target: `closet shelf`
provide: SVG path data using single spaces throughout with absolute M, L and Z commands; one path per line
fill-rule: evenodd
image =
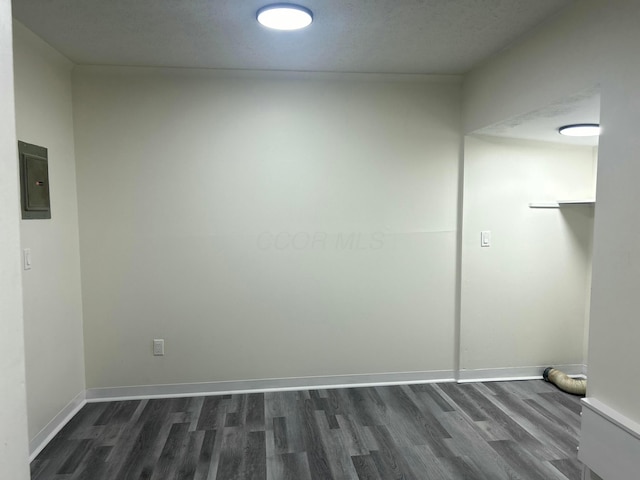
M 529 203 L 529 208 L 560 208 L 564 206 L 573 205 L 595 205 L 595 199 L 576 199 L 574 200 L 561 200 L 545 202 L 535 202 Z

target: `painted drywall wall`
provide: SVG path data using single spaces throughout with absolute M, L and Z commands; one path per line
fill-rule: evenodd
M 637 26 L 640 19 L 640 5 L 637 1 L 623 0 L 614 3 L 585 0 L 575 4 L 521 43 L 500 55 L 470 74 L 465 81 L 464 112 L 466 131 L 471 131 L 519 113 L 533 110 L 585 87 L 601 84 L 601 123 L 604 130 L 599 143 L 598 160 L 597 203 L 594 227 L 593 270 L 589 348 L 589 394 L 636 422 L 640 421 L 640 383 L 632 381 L 638 369 L 638 358 L 633 344 L 640 336 L 640 324 L 637 320 L 637 313 L 640 309 L 640 269 L 638 265 L 640 257 L 640 216 L 637 211 L 640 194 L 636 180 L 640 174 L 640 164 L 637 153 L 640 149 L 640 139 L 635 130 L 640 121 L 640 97 L 636 88 L 640 81 L 640 65 L 637 46 L 640 40 Z
M 593 206 L 570 206 L 559 209 L 531 209 L 528 203 L 566 199 L 595 198 L 595 184 L 593 148 L 490 137 L 466 136 L 465 143 L 461 292 L 461 322 L 460 367 L 464 370 L 525 367 L 551 365 L 582 365 L 584 361 L 584 341 L 591 263 Z M 481 247 L 480 232 L 489 230 L 492 235 L 492 246 Z
M 588 347 L 591 310 L 591 292 L 593 269 L 593 225 L 592 223 L 591 234 L 591 241 L 590 264 L 588 270 L 588 275 L 586 279 L 586 285 L 585 310 L 586 314 L 585 319 L 583 339 L 583 364 L 587 367 L 589 363 L 588 356 Z M 594 192 L 597 191 L 597 179 L 598 157 L 598 146 L 592 148 L 592 165 L 593 169 L 592 176 L 594 183 Z M 588 367 L 586 372 L 588 376 Z M 595 217 L 595 209 L 593 213 Z
M 447 370 L 453 369 L 456 245 L 457 176 L 460 151 L 459 82 L 455 79 L 390 80 L 384 76 L 354 76 L 236 73 L 184 70 L 78 67 L 74 72 L 74 102 L 82 264 L 87 378 L 88 387 L 117 386 L 371 373 Z M 151 347 L 153 338 L 166 339 L 166 356 L 154 358 Z
M 465 133 L 471 133 L 484 127 L 502 122 L 513 117 L 534 111 L 587 90 L 593 90 L 608 73 L 602 70 L 606 65 L 625 62 L 624 54 L 611 51 L 613 39 L 610 30 L 620 12 L 634 8 L 633 0 L 622 0 L 614 5 L 596 0 L 585 0 L 577 2 L 532 32 L 520 42 L 514 45 L 475 68 L 465 76 L 463 92 L 463 125 Z
M 31 248 L 33 269 L 23 272 L 24 317 L 29 435 L 32 440 L 74 397 L 85 389 L 79 242 L 71 88 L 71 63 L 17 22 L 14 26 L 14 51 L 16 123 L 18 140 L 46 147 L 48 151 L 52 218 L 48 220 L 21 220 L 21 243 L 23 248 Z
M 0 470 L 3 478 L 25 480 L 29 478 L 25 386 L 22 293 L 20 271 L 19 204 L 17 150 L 14 111 L 11 6 L 10 0 L 0 0 L 0 233 L 0 317 L 0 397 L 2 401 L 0 411 Z

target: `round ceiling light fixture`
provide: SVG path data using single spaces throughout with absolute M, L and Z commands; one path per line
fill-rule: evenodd
M 298 5 L 281 3 L 264 6 L 258 10 L 256 16 L 258 22 L 262 25 L 271 29 L 284 30 L 296 30 L 304 28 L 310 25 L 313 20 L 313 15 L 312 11 L 304 7 Z
M 599 124 L 587 123 L 580 124 L 567 125 L 559 128 L 558 132 L 563 135 L 568 136 L 577 137 L 581 137 L 596 136 L 600 135 L 601 130 Z

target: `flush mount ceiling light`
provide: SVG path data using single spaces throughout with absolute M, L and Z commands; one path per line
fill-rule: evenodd
M 280 3 L 268 5 L 259 9 L 256 16 L 258 22 L 262 25 L 271 29 L 284 30 L 295 30 L 304 28 L 310 25 L 314 19 L 311 10 L 301 6 L 292 4 Z
M 597 136 L 600 134 L 600 128 L 599 124 L 584 123 L 582 124 L 577 124 L 567 125 L 559 128 L 559 133 L 566 136 L 578 137 Z

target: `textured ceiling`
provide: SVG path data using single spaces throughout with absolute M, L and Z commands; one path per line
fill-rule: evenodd
M 255 21 L 255 10 L 270 2 L 254 0 L 13 0 L 14 17 L 77 64 L 90 64 L 316 71 L 397 73 L 463 74 L 575 0 L 302 0 L 298 3 L 312 9 L 315 16 L 314 23 L 307 30 L 295 32 L 279 32 L 267 30 Z
M 479 134 L 509 138 L 526 139 L 577 145 L 598 146 L 598 137 L 570 137 L 561 135 L 557 132 L 561 126 L 582 123 L 600 123 L 600 95 L 599 90 L 595 88 L 558 101 L 532 112 L 512 118 L 491 126 L 479 130 L 473 133 Z

